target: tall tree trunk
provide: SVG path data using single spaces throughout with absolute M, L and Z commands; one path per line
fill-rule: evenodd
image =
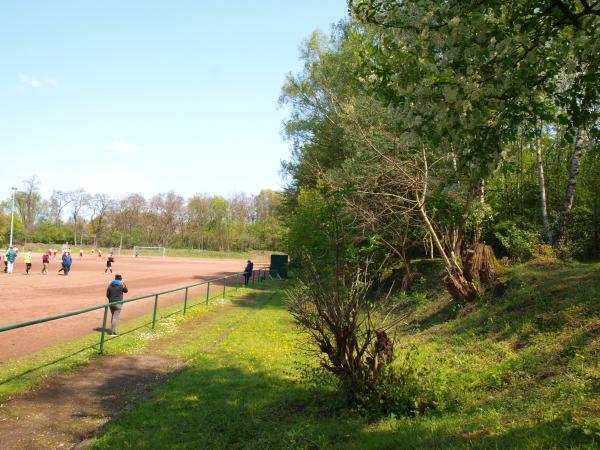
M 594 258 L 598 258 L 600 251 L 599 234 L 598 225 L 598 197 L 594 195 L 593 204 L 593 234 L 594 238 L 593 255 Z
M 541 134 L 542 132 L 541 120 L 537 117 L 536 124 L 536 155 L 540 188 L 540 193 L 543 225 L 546 233 L 548 243 L 552 245 L 553 239 L 553 235 L 548 216 L 547 204 L 546 189 L 544 170 L 542 156 Z
M 477 195 L 482 208 L 485 201 L 485 180 L 482 179 L 478 182 L 477 187 Z M 475 226 L 473 243 L 475 244 L 480 243 L 483 231 L 481 222 L 482 221 L 478 220 Z
M 467 193 L 467 197 L 465 207 L 459 224 L 456 232 L 453 247 L 451 250 L 451 257 L 456 262 L 460 261 L 464 248 L 466 229 L 466 225 L 469 214 L 471 210 L 475 192 L 478 185 L 478 183 L 471 183 Z
M 584 148 L 585 132 L 583 126 L 580 125 L 577 129 L 577 133 L 575 141 L 575 148 L 570 162 L 569 177 L 563 201 L 563 205 L 558 224 L 557 230 L 555 236 L 554 246 L 559 252 L 563 250 L 566 238 L 569 218 L 571 213 L 579 168 L 581 158 L 583 154 Z
M 432 235 L 429 235 L 429 239 L 430 255 L 430 259 L 434 260 L 433 259 L 435 258 L 434 251 L 434 245 L 433 240 L 431 236 Z

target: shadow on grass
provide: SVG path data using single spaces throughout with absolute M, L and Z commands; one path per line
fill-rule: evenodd
M 308 390 L 298 383 L 271 376 L 264 372 L 250 372 L 237 367 L 209 368 L 198 367 L 211 363 L 200 358 L 197 366 L 187 368 L 156 390 L 134 410 L 126 414 L 111 424 L 106 433 L 92 448 L 126 448 L 171 449 L 176 441 L 179 448 L 206 448 L 217 449 L 252 448 L 325 448 L 348 439 L 348 434 L 351 430 L 346 410 L 337 393 L 324 390 Z M 108 381 L 99 391 L 109 389 L 112 384 L 125 382 L 117 377 Z M 104 408 L 111 409 L 111 403 L 105 403 Z
M 47 368 L 81 354 L 89 350 L 95 349 L 99 348 L 97 344 L 92 344 L 69 354 L 32 368 L 26 370 L 8 378 L 0 380 L 0 385 L 4 385 L 10 382 L 17 380 L 42 369 Z
M 427 329 L 444 323 L 455 318 L 459 310 L 455 301 L 449 299 L 445 302 L 440 304 L 440 307 L 423 318 L 419 322 L 419 326 L 422 331 Z
M 574 448 L 593 444 L 593 438 L 578 430 L 565 429 L 557 422 L 542 422 L 526 427 L 509 428 L 500 434 L 494 434 L 495 426 L 482 417 L 448 416 L 391 419 L 383 424 L 372 423 L 350 411 L 339 393 L 323 388 L 308 388 L 299 382 L 275 377 L 264 371 L 252 372 L 236 367 L 207 368 L 214 362 L 201 357 L 193 367 L 186 368 L 154 391 L 134 409 L 112 422 L 102 437 L 92 445 L 92 449 L 132 448 L 141 449 L 171 449 L 176 442 L 177 448 L 246 449 L 285 449 L 292 448 L 315 449 L 328 448 L 353 449 L 506 448 L 556 448 L 568 444 Z M 98 390 L 105 391 L 112 385 L 128 382 L 117 375 Z M 113 407 L 114 399 L 107 399 L 104 408 L 108 411 Z
M 97 355 L 100 355 L 99 350 L 99 340 L 98 342 L 85 346 L 76 351 L 70 353 L 40 365 L 30 368 L 8 378 L 0 380 L 0 386 L 27 376 L 38 371 L 52 366 L 84 353 L 84 352 L 94 350 Z M 151 329 L 151 321 L 150 321 L 124 332 L 119 332 L 118 336 L 110 337 L 110 328 L 105 329 L 106 335 L 105 345 L 112 340 L 124 337 L 142 329 Z M 102 331 L 102 327 L 97 327 L 92 330 L 101 334 Z M 160 318 L 166 318 L 178 313 L 179 312 L 175 312 Z

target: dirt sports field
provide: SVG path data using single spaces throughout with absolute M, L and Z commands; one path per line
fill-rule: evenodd
M 78 255 L 74 255 L 72 270 L 68 277 L 56 274 L 61 265 L 59 259 L 51 260 L 48 275 L 41 275 L 41 254 L 34 254 L 33 267 L 28 276 L 24 275 L 23 254 L 18 255 L 13 275 L 0 273 L 0 326 L 27 321 L 103 304 L 106 300 L 105 296 L 106 288 L 113 276 L 104 273 L 106 259 L 88 255 L 80 259 Z M 120 256 L 113 265 L 113 272 L 121 274 L 129 290 L 126 299 L 171 289 L 222 276 L 243 271 L 245 260 L 221 259 L 163 258 Z M 0 363 L 23 356 L 52 345 L 73 340 L 97 331 L 101 328 L 103 309 L 89 313 L 23 328 L 0 333 Z M 125 304 L 119 320 L 122 323 L 153 311 L 153 300 L 149 299 Z M 160 297 L 159 308 L 183 301 L 183 291 Z M 206 294 L 206 286 L 190 289 L 190 299 Z M 259 268 L 260 264 L 255 264 L 255 269 Z

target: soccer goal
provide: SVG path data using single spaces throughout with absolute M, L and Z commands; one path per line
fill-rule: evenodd
M 133 257 L 150 256 L 156 256 L 164 258 L 165 256 L 165 247 L 158 247 L 138 246 L 134 246 L 133 251 Z

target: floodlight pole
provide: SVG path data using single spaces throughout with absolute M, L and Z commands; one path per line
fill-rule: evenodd
M 13 247 L 13 238 L 14 218 L 14 214 L 15 198 L 15 194 L 18 188 L 12 187 L 12 206 L 11 217 L 10 238 L 9 247 Z

